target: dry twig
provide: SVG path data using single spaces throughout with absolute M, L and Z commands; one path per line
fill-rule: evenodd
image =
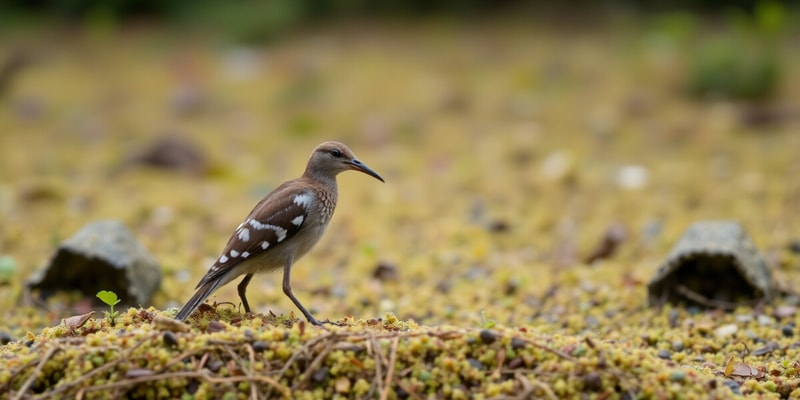
M 46 363 L 55 353 L 57 351 L 61 349 L 59 346 L 51 346 L 39 362 L 35 369 L 21 387 L 14 398 L 14 400 L 18 400 L 22 399 L 25 394 L 36 379 L 40 375 L 43 368 Z

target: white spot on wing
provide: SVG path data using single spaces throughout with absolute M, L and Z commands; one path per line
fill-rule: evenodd
M 245 258 L 249 257 L 250 253 L 246 251 L 244 252 L 240 255 L 244 258 Z
M 246 242 L 249 241 L 249 229 L 245 228 L 241 228 L 238 234 L 238 238 L 242 241 Z
M 296 195 L 293 200 L 293 201 L 296 205 L 306 208 L 304 209 L 308 209 L 311 203 L 312 199 L 312 195 L 308 193 L 301 193 L 303 194 Z
M 241 254 L 236 250 L 232 250 L 234 249 L 230 250 L 230 256 L 233 258 L 235 258 L 239 256 Z
M 269 246 L 269 243 L 266 241 L 262 241 L 261 245 L 262 249 L 266 250 Z
M 221 263 L 225 263 L 229 260 L 227 256 L 223 255 L 219 258 L 219 262 Z
M 291 221 L 293 225 L 299 226 L 303 223 L 304 217 L 301 215 L 295 218 Z
M 247 221 L 254 229 L 261 230 L 270 229 L 274 231 L 278 237 L 278 243 L 285 239 L 287 234 L 287 230 L 281 227 L 275 225 L 262 223 L 252 218 Z

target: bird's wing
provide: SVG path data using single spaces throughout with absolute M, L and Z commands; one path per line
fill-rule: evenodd
M 208 282 L 219 278 L 238 264 L 248 259 L 270 250 L 293 237 L 306 222 L 313 197 L 313 193 L 304 188 L 291 185 L 287 182 L 277 188 L 258 203 L 232 235 L 220 256 L 198 284 L 198 288 Z

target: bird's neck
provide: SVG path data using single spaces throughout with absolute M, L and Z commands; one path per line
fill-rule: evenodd
M 314 169 L 307 169 L 302 177 L 314 183 L 315 185 L 320 186 L 325 190 L 332 192 L 335 195 L 337 192 L 337 183 L 336 176 L 331 174 L 313 170 Z

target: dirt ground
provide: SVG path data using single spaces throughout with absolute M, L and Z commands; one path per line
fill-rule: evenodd
M 475 26 L 432 22 L 415 26 L 346 25 L 314 29 L 268 45 L 246 48 L 202 37 L 189 39 L 142 27 L 102 36 L 59 31 L 12 35 L 0 41 L 0 54 L 18 54 L 27 62 L 0 96 L 0 256 L 10 257 L 17 269 L 0 289 L 0 331 L 14 340 L 0 349 L 0 389 L 22 394 L 170 396 L 242 398 L 293 393 L 293 397 L 484 398 L 524 395 L 548 398 L 727 398 L 736 393 L 764 398 L 800 397 L 800 315 L 795 311 L 800 298 L 789 289 L 768 304 L 725 312 L 694 307 L 648 308 L 646 284 L 684 230 L 697 220 L 736 220 L 743 225 L 784 289 L 800 283 L 800 229 L 800 87 L 798 38 L 789 34 L 781 46 L 785 73 L 776 98 L 762 105 L 687 97 L 682 87 L 689 61 L 682 43 L 645 24 L 569 31 L 520 23 L 497 23 Z M 339 139 L 386 179 L 385 185 L 355 172 L 340 175 L 338 209 L 323 241 L 293 268 L 294 292 L 315 315 L 345 324 L 325 330 L 290 320 L 300 315 L 281 290 L 279 275 L 257 276 L 250 285 L 248 299 L 259 315 L 242 319 L 235 284 L 223 288 L 208 300 L 220 304 L 185 333 L 151 323 L 157 314 L 169 315 L 186 300 L 238 224 L 260 197 L 283 181 L 300 175 L 315 144 Z M 58 244 L 86 223 L 101 219 L 122 220 L 162 265 L 163 287 L 143 309 L 122 310 L 122 322 L 112 329 L 99 314 L 80 328 L 59 325 L 62 318 L 88 311 L 90 305 L 72 295 L 50 299 L 48 311 L 22 304 L 23 281 L 50 258 Z M 194 145 L 204 161 L 181 170 L 147 167 L 135 160 L 152 142 L 174 136 Z M 587 263 L 609 229 L 623 238 L 612 255 Z

